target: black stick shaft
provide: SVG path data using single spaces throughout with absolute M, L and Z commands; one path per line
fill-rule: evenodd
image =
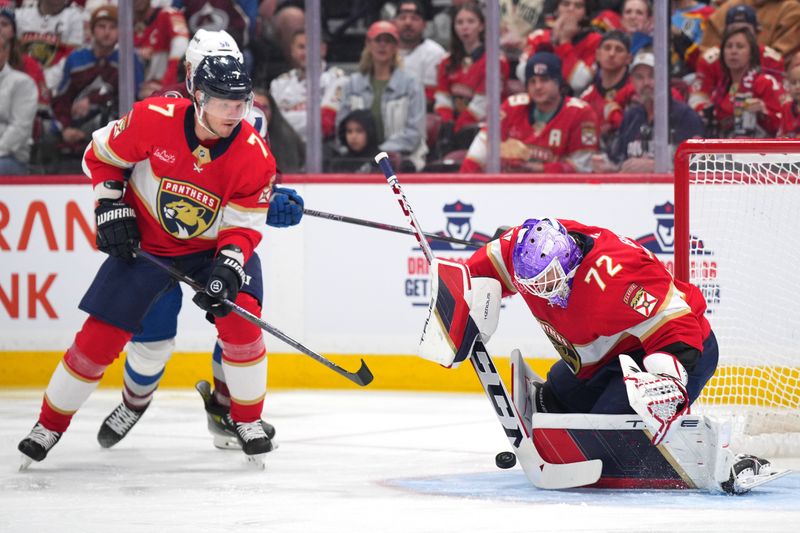
M 305 207 L 304 214 L 320 218 L 384 230 L 399 233 L 411 235 L 416 235 L 412 229 L 368 220 L 324 212 L 306 208 Z M 424 232 L 423 234 L 427 239 L 471 246 L 478 248 L 482 247 L 486 243 L 460 239 L 453 237 Z
M 354 373 L 346 370 L 308 348 L 273 326 L 228 299 L 222 299 L 223 303 L 231 308 L 233 312 L 301 352 L 360 386 L 367 386 L 373 379 L 373 375 L 362 358 L 361 367 Z M 169 273 L 171 277 L 186 284 L 197 292 L 204 292 L 204 288 L 199 283 L 172 266 L 165 263 L 158 258 L 147 252 L 137 248 L 136 255 L 141 257 Z

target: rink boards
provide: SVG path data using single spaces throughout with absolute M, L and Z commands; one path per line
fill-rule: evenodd
M 343 366 L 358 368 L 358 357 L 364 357 L 376 375 L 375 388 L 447 390 L 479 390 L 473 375 L 463 369 L 446 370 L 414 356 L 428 309 L 428 266 L 411 236 L 306 216 L 300 225 L 289 229 L 264 228 L 264 238 L 258 249 L 264 268 L 264 319 L 314 350 L 327 355 Z M 93 193 L 83 177 L 42 180 L 32 177 L 17 184 L 0 183 L 0 386 L 43 385 L 86 316 L 76 306 L 105 256 L 93 249 Z M 529 217 L 550 216 L 575 219 L 602 226 L 662 248 L 661 260 L 672 263 L 671 230 L 664 224 L 663 206 L 672 200 L 672 184 L 669 176 L 641 176 L 623 179 L 574 176 L 546 177 L 496 177 L 454 175 L 446 176 L 400 176 L 405 192 L 424 230 L 469 239 L 486 239 L 501 225 L 517 225 Z M 284 181 L 302 194 L 307 208 L 406 227 L 406 222 L 383 177 L 295 176 Z M 188 290 L 184 290 L 184 308 L 180 318 L 176 352 L 162 386 L 187 386 L 210 373 L 207 358 L 214 340 L 214 331 L 191 302 Z M 488 348 L 501 359 L 517 346 L 541 373 L 553 362 L 554 351 L 519 299 L 506 300 L 498 330 Z M 349 383 L 270 336 L 266 339 L 270 357 L 270 386 L 349 387 Z M 461 246 L 434 245 L 436 255 L 457 261 L 467 259 L 472 251 Z M 106 384 L 114 384 L 118 371 L 111 370 Z

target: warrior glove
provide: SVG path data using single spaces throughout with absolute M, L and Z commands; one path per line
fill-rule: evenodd
M 304 205 L 303 199 L 294 189 L 278 187 L 274 187 L 271 195 L 269 208 L 267 216 L 267 225 L 280 228 L 293 226 L 299 223 L 303 215 Z
M 223 317 L 229 314 L 233 308 L 223 303 L 223 299 L 235 301 L 240 289 L 244 284 L 246 277 L 243 265 L 243 255 L 239 247 L 229 244 L 221 249 L 215 259 L 210 276 L 206 284 L 204 292 L 197 292 L 193 298 L 195 304 L 215 317 Z
M 139 245 L 141 239 L 136 220 L 135 212 L 132 207 L 120 200 L 101 199 L 98 206 L 95 210 L 97 228 L 96 241 L 97 248 L 108 255 L 130 261 L 134 259 L 134 251 Z

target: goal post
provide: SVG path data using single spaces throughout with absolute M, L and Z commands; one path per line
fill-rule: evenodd
M 675 162 L 675 277 L 692 283 L 700 288 L 707 300 L 707 315 L 720 346 L 719 367 L 693 408 L 699 413 L 733 416 L 732 448 L 736 451 L 767 455 L 800 455 L 800 272 L 800 243 L 796 237 L 800 227 L 800 140 L 754 139 L 717 140 L 697 139 L 684 142 L 677 150 Z

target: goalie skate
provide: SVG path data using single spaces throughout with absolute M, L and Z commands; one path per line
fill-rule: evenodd
M 767 460 L 752 455 L 740 454 L 735 456 L 734 461 L 736 461 L 731 467 L 731 472 L 729 480 L 721 484 L 723 490 L 731 494 L 742 494 L 748 492 L 755 487 L 773 481 L 790 473 L 789 469 L 777 470 L 773 469 L 771 463 Z
M 48 453 L 59 440 L 62 434 L 61 433 L 49 430 L 37 422 L 34 426 L 31 431 L 18 445 L 18 449 L 22 454 L 22 460 L 19 469 L 21 471 L 27 469 L 33 461 L 39 462 L 45 459 Z
M 228 428 L 223 419 L 229 412 L 229 408 L 221 404 L 216 401 L 212 392 L 210 383 L 205 380 L 201 380 L 196 383 L 195 388 L 202 397 L 207 415 L 207 427 L 213 438 L 213 443 L 216 448 L 221 449 L 241 449 L 241 445 L 235 433 Z M 272 441 L 276 432 L 275 427 L 261 419 L 261 424 L 266 435 Z M 272 450 L 277 447 L 274 442 Z

